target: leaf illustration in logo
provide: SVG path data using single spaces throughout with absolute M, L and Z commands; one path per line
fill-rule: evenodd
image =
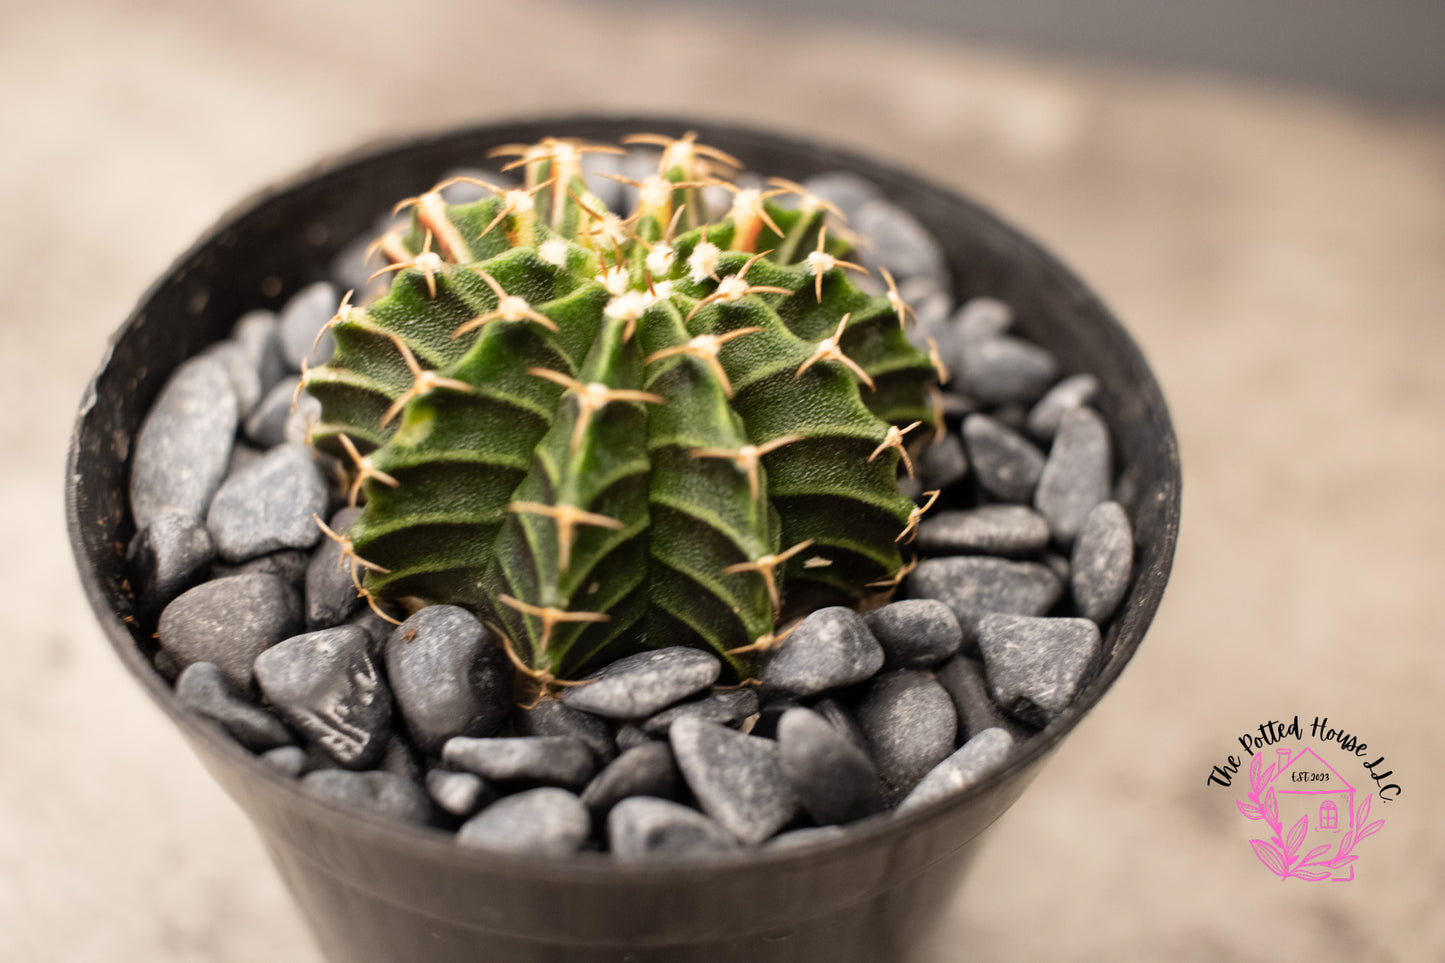
M 1307 863 L 1314 860 L 1323 855 L 1331 848 L 1331 844 L 1327 843 L 1313 849 L 1306 854 L 1304 861 Z
M 1263 764 L 1261 753 L 1256 753 L 1251 759 L 1249 772 L 1252 789 L 1256 790 L 1263 784 L 1262 771 Z
M 1298 820 L 1291 829 L 1285 841 L 1286 850 L 1289 856 L 1293 856 L 1302 844 L 1307 832 L 1308 816 L 1304 815 Z
M 1309 867 L 1295 870 L 1293 875 L 1298 878 L 1309 881 L 1320 881 L 1329 878 L 1332 874 L 1332 870 L 1327 867 Z
M 1383 826 L 1383 820 L 1378 820 L 1365 827 L 1360 836 L 1361 839 L 1365 838 L 1374 834 Z
M 1263 800 L 1263 810 L 1267 821 L 1273 826 L 1279 826 L 1278 803 L 1275 791 L 1272 787 L 1266 791 Z
M 1285 870 L 1283 856 L 1273 844 L 1265 840 L 1256 839 L 1249 842 L 1257 858 L 1277 876 L 1285 877 Z
M 1257 806 L 1237 799 L 1236 804 L 1240 813 L 1251 820 L 1257 820 L 1263 818 L 1262 814 Z

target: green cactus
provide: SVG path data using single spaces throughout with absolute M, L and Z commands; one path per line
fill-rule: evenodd
M 898 293 L 865 295 L 848 278 L 847 246 L 826 231 L 826 205 L 806 195 L 795 210 L 770 199 L 798 187 L 776 179 L 770 191 L 740 189 L 718 178 L 738 162 L 693 140 L 642 135 L 628 140 L 664 146 L 658 174 L 638 185 L 639 209 L 626 220 L 604 208 L 580 175 L 583 152 L 619 149 L 558 139 L 498 151 L 517 155 L 527 186 L 510 191 L 478 181 L 494 195 L 472 204 L 446 205 L 437 188 L 402 203 L 415 209 L 411 228 L 378 241 L 396 276 L 388 292 L 361 308 L 345 301 L 331 323 L 337 347 L 329 363 L 304 373 L 304 384 L 323 406 L 312 441 L 351 465 L 353 503 L 365 492 L 364 510 L 343 539 L 372 597 L 465 604 L 500 632 L 519 668 L 545 683 L 577 676 L 600 659 L 638 648 L 690 643 L 715 650 L 743 678 L 791 615 L 824 604 L 854 604 L 896 582 L 904 567 L 900 541 L 920 512 L 899 490 L 900 462 L 912 473 L 904 433 L 937 422 L 929 400 L 936 377 L 930 357 L 907 342 Z M 719 182 L 734 191 L 732 210 L 710 219 L 701 188 Z

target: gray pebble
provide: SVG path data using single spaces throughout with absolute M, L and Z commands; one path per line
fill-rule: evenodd
M 189 514 L 171 509 L 163 509 L 154 515 L 150 524 L 135 535 L 127 549 L 127 560 L 131 567 L 133 585 L 140 600 L 151 610 L 161 607 L 201 578 L 215 553 L 214 545 L 207 529 Z
M 957 718 L 952 702 L 947 693 L 930 674 L 912 670 L 899 670 L 880 676 L 871 683 L 858 709 L 858 720 L 870 746 L 870 755 L 883 781 L 887 800 L 893 803 L 906 794 L 939 762 L 953 752 L 956 742 Z
M 617 175 L 622 173 L 624 155 L 620 155 L 597 152 L 582 154 L 581 167 L 588 189 L 592 191 L 609 211 L 618 211 L 623 198 L 623 184 L 603 175 L 608 174 Z
M 416 783 L 390 772 L 378 771 L 359 772 L 339 769 L 319 769 L 301 777 L 301 787 L 308 794 L 325 801 L 360 810 L 385 818 L 409 823 L 425 823 L 430 815 L 430 805 L 427 795 Z
M 643 796 L 674 800 L 678 794 L 679 776 L 669 744 L 661 742 L 654 742 L 629 749 L 621 754 L 592 780 L 581 795 L 581 799 L 595 818 L 602 819 L 619 802 L 630 797 Z
M 694 718 L 685 717 L 672 724 L 670 740 L 676 762 L 701 809 L 746 844 L 756 844 L 772 835 L 792 818 L 797 809 L 797 800 L 781 770 L 778 746 L 773 742 Z
M 393 731 L 387 741 L 386 749 L 381 762 L 376 768 L 402 775 L 412 781 L 420 784 L 424 782 L 425 768 L 417 751 L 402 733 Z
M 295 633 L 300 627 L 300 603 L 294 591 L 279 577 L 261 574 L 247 574 L 218 579 L 200 584 L 179 596 L 162 611 L 158 627 L 158 643 L 179 669 L 202 661 L 218 664 L 236 691 L 250 692 L 253 678 L 252 664 L 262 651 Z
M 963 643 L 963 631 L 951 609 L 943 602 L 933 599 L 910 599 L 893 602 L 867 613 L 864 620 L 885 652 L 885 668 L 931 668 L 958 652 Z
M 631 724 L 625 724 L 618 728 L 615 739 L 617 749 L 624 752 L 636 747 L 651 744 L 658 740 L 645 732 L 638 726 Z
M 210 570 L 212 579 L 245 574 L 258 574 L 273 575 L 282 579 L 299 590 L 303 587 L 305 576 L 311 557 L 307 552 L 294 549 L 286 549 L 260 556 L 238 564 L 230 564 L 218 559 L 213 562 Z
M 1070 559 L 1051 551 L 1043 554 L 1039 560 L 1058 576 L 1062 584 L 1068 584 L 1071 576 L 1070 567 Z
M 929 447 L 919 459 L 919 472 L 923 489 L 942 489 L 960 481 L 968 475 L 969 463 L 961 439 L 951 432 Z
M 757 693 L 751 687 L 713 692 L 702 697 L 678 704 L 651 717 L 642 724 L 643 731 L 649 734 L 666 737 L 672 723 L 683 716 L 695 716 L 707 721 L 736 727 L 749 717 L 758 713 L 760 707 Z
M 329 331 L 316 343 L 318 333 L 336 313 L 340 302 L 340 293 L 329 282 L 318 281 L 300 290 L 287 301 L 280 312 L 281 337 L 284 356 L 292 371 L 301 371 L 303 359 L 310 368 L 323 364 L 329 359 L 334 349 L 334 340 Z
M 130 504 L 137 531 L 150 525 L 161 510 L 172 509 L 192 518 L 201 519 L 225 474 L 239 419 L 236 399 L 224 366 L 214 359 L 199 357 L 185 362 L 172 374 L 146 416 L 134 444 L 130 482 Z
M 240 562 L 282 549 L 310 549 L 322 535 L 312 516 L 325 514 L 327 508 L 328 492 L 326 482 L 308 450 L 293 446 L 282 446 L 272 450 L 258 463 L 226 482 L 215 495 L 206 519 L 220 556 L 230 562 Z
M 453 736 L 481 737 L 493 734 L 506 719 L 511 709 L 514 672 L 500 646 L 495 643 L 474 615 L 454 605 L 430 605 L 419 610 L 394 631 L 385 649 L 385 663 L 397 709 L 407 732 L 420 750 L 433 756 Z
M 1101 637 L 1097 625 L 1088 619 L 1039 617 L 1010 615 L 988 615 L 979 623 L 979 641 L 991 693 L 998 704 L 1011 715 L 1037 726 L 1042 726 L 1056 718 L 1070 705 L 1098 659 L 1101 651 Z
M 1058 378 L 1058 364 L 1052 353 L 1030 342 L 1006 335 L 974 341 L 964 340 L 959 355 L 959 369 L 953 376 L 960 390 L 987 404 L 1031 404 L 1041 397 Z
M 607 818 L 607 837 L 612 856 L 621 861 L 642 861 L 696 858 L 730 854 L 739 850 L 738 842 L 722 825 L 693 809 L 667 800 L 638 796 L 623 800 L 612 808 Z
M 909 596 L 940 599 L 952 609 L 964 632 L 966 649 L 972 649 L 969 643 L 975 639 L 979 618 L 990 613 L 1042 615 L 1050 610 L 1062 593 L 1063 583 L 1048 567 L 1032 562 L 1019 562 L 984 556 L 954 556 L 929 559 L 922 561 L 905 583 Z
M 222 726 L 237 742 L 256 753 L 291 744 L 294 740 L 283 724 L 268 712 L 236 694 L 220 667 L 211 662 L 197 662 L 185 668 L 176 680 L 175 695 L 181 705 Z
M 840 700 L 833 698 L 820 699 L 812 706 L 813 710 L 824 718 L 843 736 L 866 755 L 869 751 L 868 742 L 853 714 L 844 705 Z
M 878 189 L 872 182 L 851 172 L 837 171 L 816 174 L 800 183 L 810 193 L 833 203 L 849 221 L 853 220 L 865 204 L 880 197 Z
M 311 429 L 319 422 L 321 415 L 321 402 L 314 396 L 304 390 L 295 400 L 295 406 L 288 416 L 284 430 L 284 439 L 286 444 L 296 446 L 306 446 L 310 444 Z
M 1028 504 L 1032 500 L 1045 463 L 1044 455 L 1026 438 L 989 415 L 973 414 L 965 418 L 962 428 L 963 439 L 978 482 L 987 492 L 1003 501 Z
M 383 618 L 368 606 L 360 609 L 344 623 L 360 628 L 367 634 L 367 653 L 373 660 L 380 661 L 384 659 L 385 646 L 397 624 Z
M 1048 545 L 1050 534 L 1048 523 L 1042 516 L 1026 505 L 990 504 L 971 509 L 942 512 L 923 518 L 913 547 L 923 555 L 954 554 L 984 554 L 1008 557 L 1027 556 L 1039 553 Z
M 883 664 L 885 653 L 871 634 L 862 616 L 852 609 L 835 606 L 817 610 L 807 616 L 769 657 L 762 670 L 760 677 L 765 686 L 786 691 L 798 696 L 807 696 L 858 683 L 874 675 Z
M 1014 744 L 1013 738 L 1003 728 L 991 728 L 981 731 L 927 774 L 897 807 L 900 813 L 958 793 L 980 781 L 1005 763 Z
M 224 367 L 236 398 L 238 418 L 244 419 L 253 411 L 261 399 L 263 392 L 260 375 L 251 356 L 241 344 L 231 340 L 227 340 L 211 345 L 198 356 L 214 359 Z
M 627 656 L 606 666 L 588 684 L 568 688 L 561 698 L 570 707 L 615 719 L 630 720 L 645 718 L 712 685 L 720 675 L 721 663 L 715 656 L 697 649 L 677 646 Z
M 579 789 L 585 785 L 597 770 L 597 759 L 582 740 L 563 736 L 484 737 L 480 738 L 457 736 L 448 740 L 442 750 L 442 760 L 449 766 L 475 773 L 491 781 L 523 781 Z
M 590 748 L 600 763 L 605 764 L 616 756 L 619 748 L 629 748 L 621 745 L 621 734 L 627 730 L 638 731 L 632 726 L 622 726 L 615 741 L 608 723 L 600 717 L 574 709 L 558 701 L 550 700 L 541 702 L 530 708 L 518 710 L 514 717 L 517 734 L 525 736 L 566 736 L 580 740 Z
M 498 798 L 497 790 L 477 774 L 465 772 L 457 772 L 441 769 L 432 769 L 426 774 L 425 783 L 428 794 L 439 808 L 454 817 L 464 819 L 472 815 Z
M 886 268 L 900 281 L 920 275 L 936 278 L 945 284 L 948 277 L 946 260 L 936 238 L 911 214 L 892 202 L 879 198 L 867 202 L 860 207 L 851 222 L 854 230 L 872 244 L 862 252 L 864 262 L 871 267 Z
M 1085 520 L 1094 507 L 1109 498 L 1111 486 L 1111 447 L 1108 429 L 1100 415 L 1091 408 L 1080 407 L 1067 412 L 1063 418 L 1040 477 L 1034 500 L 1035 506 L 1048 521 L 1055 539 L 1064 545 L 1070 545 L 1082 528 Z
M 266 650 L 255 660 L 256 681 L 275 710 L 313 744 L 343 768 L 359 770 L 372 768 L 384 758 L 391 732 L 392 699 L 385 681 L 368 654 L 365 633 L 359 628 L 344 626 L 295 636 Z
M 955 656 L 937 670 L 936 677 L 954 703 L 959 722 L 959 738 L 966 740 L 986 729 L 1005 728 L 1020 742 L 1028 733 L 1021 725 L 1008 718 L 997 705 L 989 693 L 982 663 L 964 656 Z
M 230 338 L 245 352 L 253 368 L 257 371 L 263 395 L 271 390 L 284 376 L 286 367 L 281 341 L 279 319 L 275 313 L 264 309 L 258 309 L 243 314 L 233 327 Z
M 762 848 L 770 851 L 795 849 L 834 841 L 846 836 L 847 832 L 843 827 L 835 825 L 802 828 L 779 834 L 766 842 Z
M 1027 429 L 1031 435 L 1044 442 L 1050 441 L 1057 432 L 1063 417 L 1070 410 L 1091 403 L 1097 395 L 1100 383 L 1093 374 L 1083 373 L 1064 378 L 1056 384 L 1034 405 L 1027 418 Z
M 804 811 L 821 825 L 849 823 L 881 811 L 884 805 L 878 772 L 866 754 L 854 745 L 821 715 L 806 708 L 793 708 L 783 715 L 778 728 L 779 764 Z
M 1102 624 L 1114 613 L 1126 593 L 1132 571 L 1133 553 L 1133 533 L 1127 514 L 1117 502 L 1102 502 L 1090 512 L 1074 545 L 1070 578 L 1071 590 L 1080 613 L 1095 622 Z
M 299 378 L 295 376 L 287 376 L 268 391 L 245 420 L 243 428 L 244 438 L 262 448 L 269 448 L 286 443 L 287 439 L 286 427 L 292 412 L 292 404 Z
M 260 757 L 265 763 L 288 777 L 296 778 L 306 771 L 308 760 L 307 751 L 300 746 L 288 745 L 278 747 L 262 753 Z
M 1013 310 L 1007 303 L 995 298 L 984 296 L 978 296 L 966 300 L 955 313 L 951 322 L 959 339 L 965 342 L 974 343 L 999 337 L 1009 329 L 1013 320 Z
M 456 839 L 460 845 L 509 853 L 560 857 L 579 852 L 590 832 L 590 816 L 575 794 L 553 787 L 541 787 L 501 798 L 467 821 L 457 832 Z
M 265 456 L 266 452 L 239 440 L 233 447 L 227 466 L 225 478 L 227 480 L 259 462 Z
M 361 598 L 357 590 L 350 562 L 344 558 L 341 543 L 326 537 L 310 556 L 304 575 L 306 624 L 310 630 L 333 627 L 344 622 L 361 604 Z M 344 535 L 361 511 L 356 508 L 342 508 L 328 520 L 331 530 Z

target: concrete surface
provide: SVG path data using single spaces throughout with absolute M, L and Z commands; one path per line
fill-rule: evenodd
M 1156 367 L 1179 426 L 1186 467 L 1184 533 L 1173 581 L 1151 636 L 1119 684 L 999 826 L 925 960 L 1421 960 L 1445 954 L 1445 834 L 1439 819 L 1445 788 L 1435 727 L 1445 676 L 1440 608 L 1445 480 L 1445 125 L 1441 118 L 1204 80 L 1072 66 L 903 37 L 813 28 L 779 33 L 758 15 L 569 4 L 556 0 L 485 9 L 457 2 L 298 4 L 277 1 L 221 6 L 170 3 L 8 4 L 0 37 L 0 201 L 4 209 L 0 451 L 5 451 L 3 580 L 10 592 L 0 707 L 0 960 L 314 962 L 318 955 L 249 828 L 111 656 L 79 592 L 62 529 L 61 468 L 71 417 L 106 339 L 153 276 L 237 198 L 324 155 L 372 137 L 488 118 L 587 107 L 701 112 L 805 131 L 900 161 L 986 200 L 1060 252 L 1120 311 Z M 1205 786 L 1206 775 L 1262 720 L 1324 714 L 1385 753 L 1403 789 L 1347 886 L 1278 881 L 1253 862 L 1231 791 Z

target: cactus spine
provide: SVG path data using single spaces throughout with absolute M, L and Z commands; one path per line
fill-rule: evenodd
M 769 190 L 741 189 L 718 177 L 739 164 L 694 140 L 642 135 L 631 140 L 663 146 L 658 173 L 634 185 L 638 209 L 626 218 L 607 210 L 582 179 L 582 154 L 615 148 L 557 139 L 503 149 L 525 173 L 525 186 L 513 190 L 477 181 L 493 195 L 472 204 L 447 205 L 436 188 L 402 203 L 414 209 L 410 230 L 378 241 L 394 279 L 388 293 L 361 307 L 345 301 L 333 320 L 336 354 L 303 378 L 323 407 L 313 442 L 351 467 L 353 501 L 365 496 L 364 510 L 345 537 L 369 596 L 458 603 L 474 609 L 500 633 L 519 668 L 545 682 L 576 676 L 601 657 L 645 646 L 692 644 L 714 649 L 743 678 L 792 613 L 823 604 L 853 604 L 897 578 L 904 565 L 899 542 L 919 513 L 896 483 L 923 422 L 932 424 L 933 364 L 903 335 L 904 308 L 895 295 L 868 296 L 850 281 L 846 246 L 827 230 L 825 206 L 806 195 L 795 210 L 772 202 L 798 186 L 780 180 Z M 716 184 L 732 190 L 732 208 L 714 220 L 704 204 L 704 188 Z

